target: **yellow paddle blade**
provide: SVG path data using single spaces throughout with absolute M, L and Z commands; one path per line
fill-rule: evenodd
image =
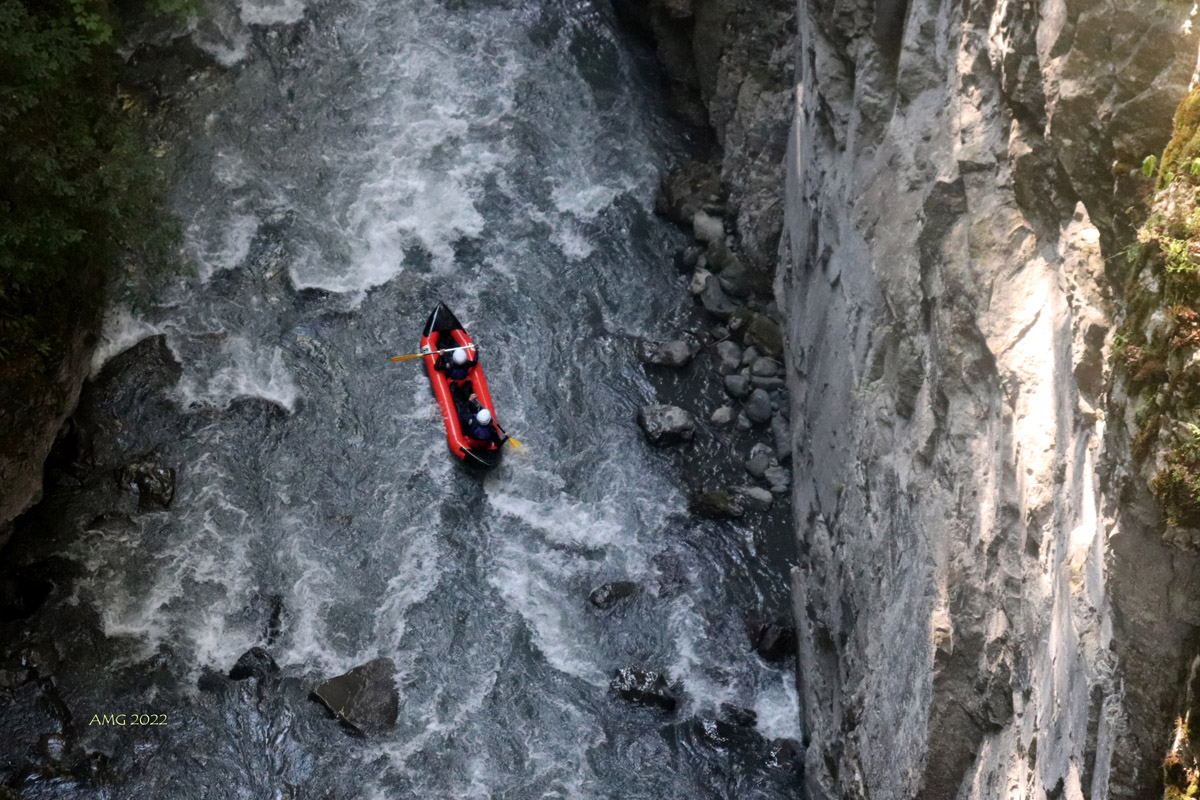
M 421 357 L 426 354 L 419 353 L 417 354 L 405 355 L 393 357 L 391 359 L 392 362 L 400 362 L 409 360 Z
M 510 435 L 507 437 L 507 441 L 513 448 L 518 449 L 524 446 L 520 442 Z

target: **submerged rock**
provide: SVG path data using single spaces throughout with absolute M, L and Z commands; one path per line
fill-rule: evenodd
M 638 414 L 638 423 L 642 428 L 649 442 L 654 445 L 661 446 L 691 441 L 695 428 L 694 420 L 688 412 L 676 406 L 668 405 L 650 405 L 641 407 Z
M 364 734 L 375 733 L 394 726 L 398 716 L 399 696 L 395 680 L 395 664 L 390 658 L 378 658 L 318 685 L 313 691 L 313 695 L 333 713 L 343 723 Z
M 795 630 L 792 626 L 773 621 L 765 622 L 751 618 L 747 627 L 751 644 L 756 653 L 766 661 L 775 662 L 784 660 L 795 653 L 796 647 L 796 637 Z
M 726 491 L 709 491 L 697 494 L 691 499 L 690 506 L 691 513 L 697 516 L 712 519 L 729 519 L 744 516 L 745 508 L 740 496 Z
M 117 470 L 116 482 L 123 488 L 136 493 L 139 498 L 139 508 L 144 510 L 156 508 L 165 509 L 169 507 L 174 497 L 176 485 L 176 472 L 174 468 L 164 467 L 152 456 L 145 456 Z
M 253 647 L 241 656 L 229 673 L 229 678 L 233 680 L 242 680 L 252 678 L 260 680 L 279 671 L 279 667 L 267 651 L 259 647 Z
M 805 750 L 802 744 L 791 739 L 779 738 L 771 741 L 768 746 L 767 753 L 767 765 L 773 768 L 787 771 L 797 775 L 802 775 L 804 770 Z
M 734 706 L 728 703 L 722 703 L 717 718 L 700 717 L 693 721 L 697 736 L 711 746 L 721 748 L 741 746 L 761 741 L 761 737 L 755 729 L 757 718 L 756 713 L 752 710 Z
M 616 671 L 610 685 L 610 689 L 627 702 L 647 706 L 655 706 L 668 711 L 674 711 L 677 702 L 664 675 L 652 671 L 635 668 L 624 668 Z
M 619 601 L 636 593 L 638 588 L 637 584 L 627 581 L 615 581 L 606 583 L 595 589 L 589 594 L 588 601 L 596 607 L 602 609 L 609 609 Z

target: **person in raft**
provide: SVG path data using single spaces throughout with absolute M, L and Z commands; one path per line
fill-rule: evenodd
M 450 353 L 441 353 L 435 361 L 435 369 L 445 372 L 448 379 L 459 381 L 467 379 L 469 375 L 469 370 L 478 363 L 478 355 L 470 357 L 465 349 L 459 348 Z
M 468 420 L 463 432 L 469 437 L 480 441 L 489 442 L 498 438 L 495 428 L 492 424 L 492 418 L 490 412 L 485 408 L 481 408 Z

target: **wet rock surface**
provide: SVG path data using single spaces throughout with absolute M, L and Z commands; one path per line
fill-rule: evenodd
M 630 667 L 618 670 L 614 674 L 609 688 L 624 701 L 638 705 L 658 707 L 666 711 L 673 711 L 678 703 L 664 675 L 653 671 Z
M 651 445 L 662 446 L 690 442 L 695 432 L 695 424 L 690 414 L 682 408 L 669 405 L 653 405 L 642 407 L 639 411 L 637 420 Z
M 252 678 L 262 680 L 278 672 L 279 668 L 275 661 L 267 651 L 259 647 L 253 647 L 240 657 L 229 673 L 229 679 L 237 681 Z
M 628 581 L 612 581 L 604 584 L 593 590 L 588 597 L 589 602 L 597 608 L 604 610 L 611 608 L 624 599 L 637 593 L 639 587 L 636 583 Z
M 357 667 L 344 674 L 322 682 L 313 689 L 313 694 L 337 719 L 356 731 L 366 734 L 380 733 L 396 724 L 399 707 L 399 694 L 395 680 L 395 664 L 390 658 L 379 658 Z

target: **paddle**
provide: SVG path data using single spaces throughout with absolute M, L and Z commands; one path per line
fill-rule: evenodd
M 390 358 L 392 362 L 401 362 L 433 354 L 437 354 L 451 352 L 458 350 L 474 349 L 474 344 L 470 345 L 431 351 L 430 353 L 421 353 L 398 356 Z

